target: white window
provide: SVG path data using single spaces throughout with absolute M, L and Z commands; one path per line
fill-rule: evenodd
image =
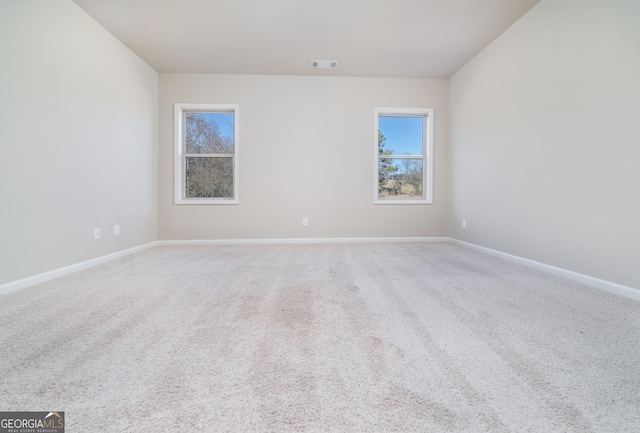
M 432 204 L 433 198 L 433 109 L 409 108 L 375 108 L 374 147 L 374 204 Z
M 204 104 L 192 104 L 176 103 L 175 111 L 175 204 L 238 204 L 238 105 Z

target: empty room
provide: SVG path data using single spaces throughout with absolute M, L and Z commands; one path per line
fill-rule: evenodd
M 640 432 L 640 101 L 640 1 L 629 0 L 0 0 L 0 432 Z

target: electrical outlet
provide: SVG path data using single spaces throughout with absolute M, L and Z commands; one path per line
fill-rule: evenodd
M 100 228 L 94 228 L 94 240 L 96 240 L 100 239 L 101 234 L 100 232 Z
M 302 225 L 304 226 L 308 226 L 309 220 L 308 222 L 308 218 L 304 217 L 302 220 Z
M 120 235 L 120 226 L 118 225 L 114 225 L 114 235 L 116 236 Z
M 461 222 L 461 226 L 462 228 L 466 228 L 467 227 L 467 223 L 466 219 L 462 219 Z

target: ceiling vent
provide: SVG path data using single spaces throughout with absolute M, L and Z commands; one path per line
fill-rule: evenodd
M 311 68 L 328 69 L 333 69 L 337 68 L 338 64 L 338 62 L 337 61 L 329 60 L 312 60 L 311 63 Z

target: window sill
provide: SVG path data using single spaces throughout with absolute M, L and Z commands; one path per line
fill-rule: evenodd
M 240 202 L 236 199 L 178 199 L 174 200 L 174 205 L 236 205 Z

